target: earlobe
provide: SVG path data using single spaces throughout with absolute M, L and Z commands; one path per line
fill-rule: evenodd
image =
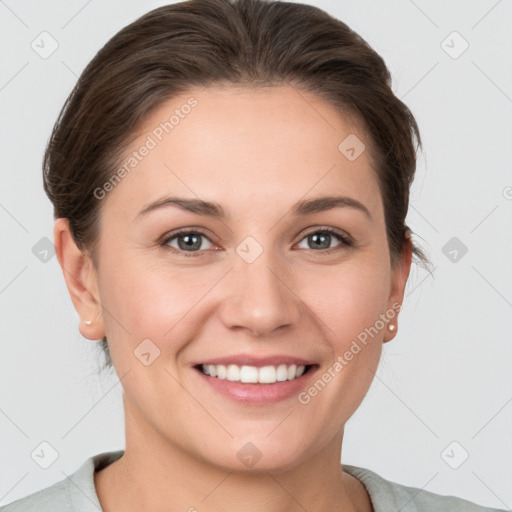
M 396 263 L 395 267 L 392 271 L 391 284 L 391 290 L 388 305 L 388 310 L 396 311 L 394 305 L 398 304 L 402 305 L 404 296 L 405 288 L 410 271 L 412 260 L 412 242 L 409 234 L 407 231 L 405 246 L 400 260 Z M 396 336 L 398 328 L 398 319 L 399 309 L 390 321 L 389 321 L 383 341 L 385 343 L 390 341 Z
M 100 339 L 105 335 L 98 292 L 97 277 L 90 257 L 82 252 L 77 246 L 70 231 L 68 219 L 57 218 L 54 225 L 54 241 L 57 258 L 61 267 L 68 290 L 75 309 L 82 320 L 79 327 L 81 334 L 88 339 Z
M 386 343 L 392 340 L 395 336 L 397 332 L 397 317 L 393 318 L 395 319 L 390 320 L 388 324 L 387 325 L 387 331 L 388 331 L 385 335 L 382 343 Z

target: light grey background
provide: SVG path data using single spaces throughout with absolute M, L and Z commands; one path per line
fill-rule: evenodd
M 381 366 L 367 397 L 346 428 L 342 461 L 371 469 L 391 480 L 439 493 L 457 495 L 487 506 L 512 507 L 512 403 L 511 355 L 512 268 L 511 264 L 512 202 L 511 145 L 512 136 L 511 3 L 507 1 L 441 1 L 411 0 L 339 2 L 309 1 L 341 19 L 365 38 L 384 58 L 392 73 L 395 93 L 409 105 L 419 124 L 425 145 L 412 193 L 408 222 L 435 265 L 434 278 L 416 267 L 411 273 L 397 337 L 385 347 Z M 56 256 L 43 263 L 32 251 L 44 236 L 53 241 L 52 207 L 42 188 L 41 163 L 44 148 L 61 106 L 87 63 L 114 33 L 150 9 L 166 3 L 137 0 L 104 2 L 83 0 L 43 2 L 6 0 L 0 2 L 0 32 L 3 49 L 0 82 L 2 152 L 0 210 L 3 261 L 0 288 L 2 358 L 0 427 L 2 435 L 0 503 L 5 504 L 65 478 L 92 454 L 125 447 L 120 383 L 115 375 L 99 377 L 95 374 L 100 361 L 94 343 L 80 336 L 77 319 Z M 53 445 L 59 457 L 48 469 L 41 469 L 30 456 L 43 440 Z M 44 60 L 30 46 L 45 30 L 59 43 L 56 51 Z M 443 248 L 455 236 L 469 249 L 454 262 L 453 247 Z M 452 469 L 463 455 L 466 450 L 470 457 L 457 469 Z M 470 44 L 467 50 L 455 59 L 465 43 L 454 31 Z

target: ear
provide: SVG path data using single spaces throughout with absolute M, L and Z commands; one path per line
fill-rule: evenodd
M 54 225 L 54 241 L 56 252 L 72 302 L 81 320 L 79 327 L 80 333 L 86 338 L 93 340 L 101 339 L 105 334 L 102 315 L 102 310 L 99 298 L 97 276 L 91 258 L 80 250 L 77 246 L 70 231 L 68 219 L 57 218 Z M 85 325 L 84 320 L 92 320 L 90 325 Z
M 396 335 L 398 328 L 398 317 L 399 309 L 397 309 L 397 304 L 402 305 L 406 283 L 409 275 L 412 259 L 412 243 L 409 230 L 406 233 L 406 243 L 401 258 L 392 270 L 391 279 L 391 289 L 388 301 L 388 310 L 395 310 L 396 312 L 394 318 L 389 321 L 388 326 L 394 324 L 395 328 L 392 332 L 387 326 L 383 341 L 385 343 L 392 340 Z

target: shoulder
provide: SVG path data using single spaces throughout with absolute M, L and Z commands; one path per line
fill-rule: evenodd
M 73 511 L 72 503 L 70 493 L 70 483 L 68 479 L 63 479 L 48 487 L 35 492 L 29 495 L 19 499 L 7 505 L 0 507 L 0 512 L 30 512 L 37 511 L 44 512 L 48 511 L 61 512 Z
M 19 512 L 48 511 L 61 512 L 73 510 L 69 495 L 69 483 L 65 480 L 61 480 L 53 485 L 35 492 L 29 495 L 19 499 L 7 505 L 0 507 L 0 512 Z
M 72 474 L 50 486 L 1 507 L 0 512 L 97 512 L 102 510 L 96 492 L 94 484 L 94 472 L 117 460 L 125 451 L 104 452 L 89 458 Z
M 387 480 L 371 470 L 344 464 L 343 469 L 348 473 L 360 480 L 367 490 L 375 512 L 394 512 L 398 509 L 402 512 L 429 512 L 447 510 L 451 512 L 505 512 L 505 509 L 488 508 L 458 497 L 439 495 L 419 488 L 407 486 Z

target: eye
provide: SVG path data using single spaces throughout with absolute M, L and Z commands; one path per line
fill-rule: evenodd
M 311 232 L 305 236 L 302 240 L 306 240 L 306 243 L 310 242 L 315 249 L 321 249 L 323 253 L 330 253 L 339 250 L 341 250 L 346 247 L 351 247 L 353 244 L 352 240 L 346 235 L 331 228 L 326 227 Z M 334 247 L 331 247 L 331 243 L 334 239 L 338 239 L 341 243 Z M 307 249 L 311 247 L 306 247 Z
M 204 250 L 211 248 L 203 246 L 202 239 L 206 239 L 209 243 L 213 245 L 209 238 L 202 231 L 196 230 L 184 229 L 164 238 L 160 243 L 160 245 L 182 254 L 187 257 L 194 256 L 200 256 Z M 304 240 L 311 243 L 315 252 L 320 252 L 325 255 L 354 245 L 351 238 L 343 233 L 328 227 L 324 227 L 309 233 L 302 239 L 300 243 Z M 340 242 L 336 247 L 331 247 L 331 242 L 336 239 Z M 306 249 L 311 249 L 311 247 L 306 247 Z
M 185 256 L 199 256 L 202 251 L 209 247 L 203 248 L 202 239 L 206 239 L 211 243 L 208 237 L 200 231 L 187 231 L 183 230 L 165 238 L 159 245 L 170 247 L 179 252 L 183 252 Z M 170 242 L 177 242 L 177 247 L 171 244 Z M 198 254 L 192 254 L 194 253 L 200 253 Z

